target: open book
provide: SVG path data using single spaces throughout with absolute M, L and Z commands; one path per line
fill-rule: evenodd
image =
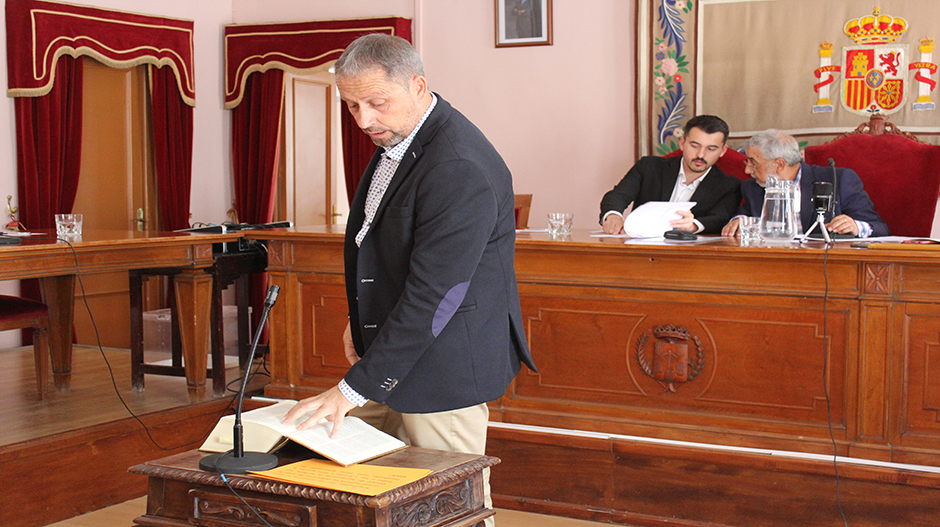
M 346 416 L 337 438 L 329 438 L 333 423 L 323 419 L 313 427 L 300 431 L 296 430 L 296 425 L 308 418 L 308 413 L 289 425 L 280 424 L 284 417 L 298 401 L 286 400 L 270 406 L 241 413 L 242 419 L 245 451 L 262 452 L 271 452 L 279 448 L 289 440 L 293 441 L 343 466 L 347 466 L 378 457 L 405 447 L 406 443 L 375 428 L 358 418 Z M 213 452 L 225 452 L 233 448 L 233 437 L 234 415 L 222 417 L 199 450 Z

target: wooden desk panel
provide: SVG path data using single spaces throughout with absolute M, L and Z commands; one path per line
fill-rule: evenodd
M 853 248 L 845 241 L 826 251 L 820 243 L 789 247 L 739 247 L 736 239 L 704 238 L 697 243 L 625 243 L 619 239 L 590 237 L 587 232 L 576 232 L 566 240 L 550 240 L 547 234 L 519 234 L 516 245 L 516 268 L 527 335 L 539 373 L 524 370 L 502 398 L 491 403 L 491 420 L 579 431 L 717 445 L 831 455 L 830 425 L 838 455 L 882 461 L 940 466 L 940 270 L 940 251 Z M 272 315 L 272 382 L 265 391 L 271 396 L 304 397 L 333 386 L 347 370 L 340 336 L 346 320 L 342 274 L 342 231 L 337 227 L 249 235 L 269 238 L 280 258 L 269 265 L 271 280 L 284 288 L 290 300 Z M 509 462 L 523 474 L 494 480 L 494 492 L 506 496 L 503 506 L 520 497 L 569 503 L 540 511 L 557 513 L 568 506 L 607 507 L 604 500 L 569 501 L 561 495 L 532 495 L 522 482 L 544 478 L 541 466 Z M 650 375 L 680 355 L 686 378 L 660 382 Z M 527 446 L 506 439 L 510 432 L 496 431 L 495 453 L 501 456 Z M 831 460 L 806 462 L 813 472 L 831 474 Z M 617 460 L 608 468 L 583 468 L 617 478 Z M 734 471 L 748 463 L 742 459 L 714 469 Z M 909 477 L 900 470 L 883 469 L 900 483 Z M 509 481 L 520 481 L 521 488 L 499 487 Z M 585 452 L 560 448 L 574 457 Z M 543 441 L 562 445 L 554 435 Z M 743 491 L 750 483 L 737 481 Z M 582 472 L 568 467 L 574 477 Z

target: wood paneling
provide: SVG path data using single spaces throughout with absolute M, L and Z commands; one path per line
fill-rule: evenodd
M 490 403 L 492 421 L 602 434 L 587 444 L 559 434 L 533 433 L 523 439 L 491 430 L 490 449 L 505 462 L 494 475 L 494 492 L 503 496 L 502 505 L 638 525 L 837 525 L 841 519 L 835 509 L 832 458 L 794 460 L 743 453 L 741 447 L 940 466 L 940 252 L 854 248 L 843 242 L 825 252 L 821 244 L 786 247 L 739 247 L 735 239 L 703 238 L 697 244 L 633 243 L 576 232 L 568 241 L 550 241 L 546 235 L 525 233 L 516 238 L 516 269 L 527 336 L 539 373 L 523 370 L 501 399 Z M 290 313 L 271 323 L 280 330 L 271 348 L 275 374 L 266 394 L 305 396 L 332 386 L 346 372 L 339 335 L 346 322 L 342 286 L 342 232 L 315 228 L 296 232 L 248 234 L 269 238 L 291 257 L 269 262 L 271 275 L 294 298 Z M 842 465 L 844 503 L 852 525 L 927 525 L 936 508 L 940 478 L 895 467 L 876 468 Z M 669 448 L 604 438 L 604 434 L 679 441 Z M 731 447 L 732 451 L 701 450 L 695 443 Z
M 829 527 L 843 524 L 836 497 L 832 462 L 694 449 L 680 446 L 654 445 L 624 440 L 582 440 L 491 428 L 486 453 L 501 458 L 502 462 L 491 475 L 495 506 L 640 526 L 718 527 L 723 526 L 771 527 L 790 525 L 805 527 Z M 849 525 L 874 527 L 933 526 L 940 511 L 940 478 L 937 474 L 903 475 L 882 468 L 840 464 L 840 500 Z

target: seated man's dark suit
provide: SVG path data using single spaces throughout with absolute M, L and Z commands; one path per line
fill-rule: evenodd
M 874 206 L 859 177 L 853 170 L 845 168 L 836 168 L 839 184 L 835 214 L 827 215 L 826 220 L 844 214 L 855 220 L 867 222 L 872 228 L 871 236 L 890 236 L 888 227 L 875 210 Z M 800 212 L 801 223 L 806 230 L 816 221 L 816 215 L 812 202 L 813 182 L 832 182 L 832 169 L 828 166 L 814 166 L 801 161 L 800 191 L 801 195 Z M 761 216 L 765 191 L 754 178 L 743 182 L 741 186 L 744 201 L 738 214 L 749 216 Z
M 623 212 L 630 203 L 634 203 L 634 209 L 649 201 L 669 201 L 676 185 L 682 157 L 665 158 L 653 156 L 648 156 L 640 159 L 613 189 L 606 193 L 601 202 L 601 224 L 606 213 L 610 211 Z M 696 204 L 691 210 L 693 217 L 703 225 L 703 233 L 719 233 L 722 228 L 734 215 L 741 201 L 739 180 L 726 174 L 719 168 L 713 165 L 691 197 Z
M 360 360 L 344 376 L 349 386 L 364 397 L 403 413 L 442 412 L 476 405 L 501 397 L 523 363 L 535 369 L 527 346 L 514 267 L 515 219 L 511 173 L 493 146 L 474 125 L 438 95 L 437 104 L 414 138 L 390 183 L 360 247 L 354 240 L 363 223 L 366 196 L 381 150 L 374 155 L 355 194 L 346 231 L 345 248 L 346 284 L 351 333 Z

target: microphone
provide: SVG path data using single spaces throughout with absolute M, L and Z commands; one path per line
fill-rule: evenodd
M 833 184 L 828 182 L 814 182 L 813 187 L 812 198 L 814 209 L 817 213 L 825 213 L 829 211 L 832 204 L 833 196 Z
M 828 182 L 814 182 L 812 189 L 812 201 L 814 209 L 816 213 L 816 219 L 812 226 L 806 231 L 801 239 L 801 243 L 807 239 L 818 225 L 823 238 L 827 243 L 831 243 L 832 239 L 825 225 L 825 217 L 827 213 L 832 205 L 833 195 L 833 184 Z
M 243 439 L 243 428 L 241 418 L 243 400 L 259 340 L 270 311 L 276 301 L 280 288 L 276 285 L 271 285 L 268 290 L 264 302 L 264 309 L 250 351 L 245 371 L 240 388 L 237 395 L 233 431 L 233 437 L 234 449 L 228 452 L 203 457 L 199 463 L 200 470 L 225 474 L 239 474 L 251 471 L 260 471 L 267 470 L 277 467 L 278 459 L 274 454 L 259 452 L 244 452 Z
M 835 216 L 836 207 L 838 200 L 839 187 L 838 184 L 838 176 L 835 165 L 835 162 L 833 158 L 829 158 L 828 162 L 831 168 L 833 176 L 833 190 L 831 202 L 831 207 L 830 211 L 832 212 L 833 216 Z

